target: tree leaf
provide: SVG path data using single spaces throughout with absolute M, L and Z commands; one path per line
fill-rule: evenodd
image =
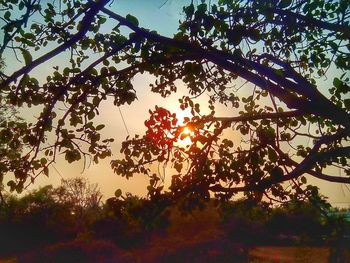
M 305 176 L 302 176 L 300 179 L 300 181 L 304 184 L 308 183 L 307 182 L 307 180 Z
M 122 193 L 122 190 L 121 189 L 117 189 L 114 194 L 116 198 L 117 198 L 121 197 Z
M 338 78 L 334 78 L 333 83 L 334 87 L 339 88 L 341 87 L 342 83 L 342 81 Z
M 286 8 L 291 5 L 292 1 L 293 0 L 281 0 L 278 5 L 278 7 L 282 9 Z
M 133 24 L 137 26 L 139 26 L 139 22 L 137 18 L 135 16 L 128 14 L 126 17 L 127 20 Z
M 96 126 L 96 131 L 103 129 L 105 126 L 104 124 L 99 124 L 101 125 Z
M 44 174 L 47 176 L 49 176 L 49 170 L 47 166 L 45 166 L 43 170 Z
M 26 65 L 29 65 L 32 61 L 32 57 L 31 53 L 27 50 L 23 49 L 21 49 L 24 60 Z

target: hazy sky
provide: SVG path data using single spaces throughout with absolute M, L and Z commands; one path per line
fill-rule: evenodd
M 110 159 L 101 160 L 98 165 L 94 164 L 89 167 L 82 173 L 83 163 L 80 162 L 69 164 L 61 157 L 50 171 L 50 177 L 40 176 L 32 188 L 36 188 L 40 185 L 51 184 L 58 185 L 61 179 L 60 175 L 65 178 L 80 176 L 88 177 L 91 182 L 98 183 L 105 197 L 107 198 L 113 195 L 115 190 L 120 188 L 125 192 L 129 192 L 140 195 L 146 194 L 146 186 L 148 182 L 148 178 L 142 175 L 137 175 L 129 180 L 124 179 L 119 176 L 115 175 L 110 167 Z M 176 31 L 182 10 L 181 6 L 189 2 L 188 0 L 167 1 L 163 0 L 115 0 L 110 8 L 122 15 L 131 14 L 139 18 L 140 26 L 158 31 L 161 34 L 170 36 Z M 182 97 L 186 92 L 186 88 L 182 86 L 178 87 L 180 91 L 166 99 L 161 98 L 160 95 L 152 94 L 150 92 L 149 84 L 153 81 L 152 77 L 147 75 L 142 75 L 135 79 L 134 86 L 137 92 L 138 100 L 130 105 L 119 107 L 126 121 L 127 128 L 131 136 L 135 134 L 141 134 L 145 131 L 144 120 L 149 117 L 148 109 L 154 109 L 154 105 L 163 106 L 174 112 L 180 113 L 178 109 L 178 98 Z M 123 124 L 119 110 L 114 106 L 112 102 L 108 101 L 101 106 L 100 115 L 95 122 L 107 124 L 103 134 L 107 137 L 114 137 L 116 142 L 112 145 L 113 153 L 112 159 L 120 156 L 119 149 L 121 142 L 126 138 L 127 134 L 126 128 Z M 345 206 L 350 200 L 350 192 L 346 185 L 322 182 L 309 176 L 308 178 L 310 183 L 314 183 L 319 186 L 323 194 L 330 197 L 330 201 L 334 204 L 340 206 Z M 11 71 L 18 66 L 9 53 L 6 60 L 7 67 L 7 71 Z M 218 111 L 220 115 L 233 115 L 237 114 L 236 110 L 229 108 L 225 109 L 220 106 Z M 45 64 L 45 68 L 49 70 L 53 66 L 59 63 L 64 63 L 64 58 L 60 57 L 53 60 Z M 229 132 L 226 134 L 235 142 L 239 142 L 239 135 Z M 42 75 L 42 67 L 35 72 Z M 34 113 L 26 111 L 27 118 Z M 169 180 L 170 172 L 167 178 Z

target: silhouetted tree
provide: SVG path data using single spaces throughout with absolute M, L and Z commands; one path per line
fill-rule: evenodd
M 24 61 L 23 66 L 9 75 L 2 74 L 1 92 L 11 104 L 20 107 L 40 106 L 41 112 L 36 122 L 27 126 L 21 137 L 27 145 L 26 152 L 16 160 L 20 163 L 12 168 L 6 163 L 1 170 L 15 171 L 16 179 L 7 183 L 14 189 L 21 189 L 28 176 L 34 177 L 41 173 L 48 173 L 47 166 L 55 160 L 58 152 L 64 153 L 69 164 L 89 154 L 95 162 L 112 154 L 107 146 L 114 139 L 102 139 L 100 132 L 104 125 L 96 125 L 93 121 L 103 100 L 112 99 L 117 106 L 133 102 L 137 95 L 132 81 L 136 75 L 147 73 L 155 77 L 156 81 L 151 86 L 151 91 L 166 96 L 177 91 L 177 81 L 183 81 L 189 94 L 180 99 L 180 109 L 191 109 L 193 117 L 185 119 L 185 124 L 180 124 L 175 114 L 161 107 L 151 111 L 150 119 L 145 122 L 147 130 L 145 135 L 127 139 L 121 147 L 125 159 L 112 161 L 112 167 L 116 173 L 128 178 L 137 172 L 150 176 L 149 194 L 154 198 L 165 191 L 159 176 L 150 170 L 149 165 L 155 162 L 172 165 L 176 170 L 169 189 L 171 199 L 186 195 L 191 199 L 208 199 L 212 192 L 218 197 L 229 198 L 241 191 L 258 202 L 264 195 L 272 199 L 281 200 L 305 194 L 306 174 L 330 182 L 349 183 L 349 162 L 350 148 L 347 144 L 350 133 L 350 101 L 347 95 L 349 91 L 349 49 L 350 29 L 349 25 L 350 5 L 348 0 L 334 1 L 277 0 L 273 1 L 257 0 L 245 0 L 192 3 L 183 9 L 184 17 L 176 34 L 170 38 L 139 26 L 138 19 L 131 15 L 121 16 L 104 0 L 49 1 L 44 3 L 39 0 L 1 0 L 4 26 L 0 54 L 11 51 Z M 57 56 L 65 56 L 69 62 L 53 68 L 52 73 L 39 80 L 31 72 Z M 210 114 L 204 114 L 196 98 L 208 94 Z M 232 129 L 241 135 L 241 143 L 235 145 L 231 139 L 223 136 L 224 131 Z M 232 116 L 221 117 L 215 110 L 216 104 L 222 104 L 231 110 Z M 192 142 L 187 148 L 177 144 L 178 139 L 188 136 Z M 339 176 L 327 172 L 328 167 L 335 167 L 346 174 Z M 58 114 L 56 109 L 65 104 L 63 113 Z M 185 127 L 190 129 L 192 133 L 183 133 Z
M 2 192 L 4 187 L 3 183 L 4 175 L 9 171 L 15 170 L 19 167 L 18 162 L 15 160 L 20 157 L 23 149 L 23 145 L 19 139 L 21 132 L 27 127 L 23 119 L 19 117 L 19 113 L 14 105 L 9 105 L 6 100 L 6 96 L 0 93 L 0 202 L 4 202 L 4 198 Z M 5 67 L 5 62 L 0 58 L 0 73 Z M 22 187 L 21 186 L 16 188 L 20 191 Z M 16 187 L 12 184 L 12 188 Z M 19 174 L 18 170 L 16 173 Z
M 0 230 L 2 234 L 0 238 L 0 254 L 8 253 L 12 253 L 20 251 L 25 251 L 34 247 L 51 243 L 60 240 L 73 237 L 77 234 L 74 228 L 75 219 L 70 212 L 71 208 L 70 204 L 57 202 L 55 190 L 52 186 L 46 186 L 32 191 L 22 197 L 6 194 L 4 196 L 4 201 L 0 206 Z
M 79 235 L 89 232 L 89 228 L 99 217 L 101 213 L 101 199 L 102 195 L 96 185 L 90 184 L 86 178 L 72 178 L 63 181 L 60 187 L 54 187 L 50 185 L 29 192 L 21 197 L 9 194 L 4 194 L 4 201 L 0 205 L 0 231 L 2 234 L 0 240 L 1 247 L 0 253 L 15 251 L 26 250 L 36 246 L 48 244 L 52 242 L 74 238 Z M 20 239 L 22 244 L 18 244 Z

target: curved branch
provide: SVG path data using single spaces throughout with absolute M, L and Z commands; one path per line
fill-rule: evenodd
M 248 185 L 240 187 L 227 188 L 219 184 L 214 185 L 209 187 L 209 191 L 210 190 L 214 192 L 219 192 L 234 193 L 246 191 L 261 191 L 270 187 L 275 184 L 284 182 L 289 180 L 298 178 L 300 176 L 305 173 L 309 173 L 309 171 L 317 162 L 340 156 L 350 156 L 350 146 L 348 147 L 343 147 L 320 153 L 306 157 L 296 168 L 289 173 L 273 180 L 263 180 L 257 184 L 253 185 Z M 350 184 L 350 178 L 342 177 L 336 177 L 325 175 L 319 174 L 316 176 L 312 173 L 313 176 L 329 181 L 334 182 Z
M 31 3 L 28 3 L 28 5 L 26 5 L 26 10 L 25 14 L 22 15 L 21 19 L 16 20 L 12 21 L 3 27 L 4 29 L 9 25 L 16 25 L 16 30 L 10 35 L 7 31 L 4 33 L 4 37 L 2 46 L 0 48 L 0 57 L 1 57 L 7 45 L 15 36 L 21 29 L 22 25 L 26 25 L 27 21 L 28 23 L 29 18 L 32 14 L 31 15 L 32 8 L 35 3 L 35 2 Z
M 350 184 L 350 178 L 338 176 L 333 176 L 322 173 L 318 171 L 312 170 L 311 169 L 306 172 L 306 173 L 310 175 L 319 179 L 325 180 L 330 182 L 341 183 L 345 183 Z M 291 165 L 296 167 L 297 165 L 298 167 L 298 163 L 290 158 L 289 156 L 276 147 L 273 148 L 278 152 L 278 154 L 281 156 Z
M 319 153 L 312 154 L 306 157 L 295 169 L 278 181 L 278 182 L 282 182 L 287 180 L 296 178 L 304 173 L 308 173 L 317 162 L 328 160 L 341 156 L 350 156 L 350 146 L 346 147 L 342 147 Z M 345 179 L 340 182 L 344 183 L 349 183 L 350 185 L 350 178 L 347 178 L 339 177 Z
M 327 181 L 337 183 L 341 183 L 350 184 L 350 178 L 338 176 L 332 176 L 321 173 L 311 170 L 307 173 L 309 174 L 316 178 Z
M 295 83 L 279 76 L 271 69 L 263 65 L 243 58 L 237 55 L 230 54 L 217 50 L 210 50 L 197 46 L 190 42 L 177 39 L 168 38 L 141 28 L 125 18 L 105 8 L 101 8 L 103 12 L 119 22 L 120 24 L 128 27 L 141 37 L 163 44 L 177 47 L 184 50 L 197 54 L 199 58 L 205 59 L 241 77 L 264 90 L 269 92 L 278 98 L 290 108 L 298 109 L 311 114 L 333 120 L 334 122 L 350 129 L 350 115 L 340 108 L 336 106 L 315 89 L 311 84 L 307 86 L 301 87 Z M 300 92 L 303 96 L 306 89 L 308 92 L 306 98 L 298 96 L 295 92 Z M 252 68 L 267 78 L 261 77 L 258 73 L 251 72 L 248 68 Z M 272 78 L 277 84 L 267 80 Z
M 285 16 L 292 17 L 309 24 L 310 25 L 326 29 L 330 31 L 341 33 L 350 40 L 350 27 L 348 26 L 343 25 L 339 24 L 335 24 L 320 20 L 315 18 L 311 16 L 306 16 L 298 13 L 292 12 L 288 10 L 276 8 L 269 8 L 270 11 L 277 14 Z
M 299 110 L 293 110 L 295 111 L 279 112 L 274 112 L 272 113 L 268 112 L 254 115 L 248 114 L 243 115 L 235 117 L 215 117 L 211 119 L 210 120 L 225 122 L 241 122 L 257 120 L 268 119 L 275 119 L 284 118 L 299 117 L 305 115 L 305 113 Z
M 90 26 L 93 22 L 96 15 L 110 0 L 100 0 L 97 2 L 89 2 L 91 6 L 89 10 L 85 15 L 81 22 L 81 26 L 78 32 L 74 35 L 66 42 L 40 57 L 30 63 L 12 74 L 9 78 L 6 79 L 2 82 L 0 87 L 4 87 L 17 80 L 17 78 L 28 73 L 36 67 L 41 64 L 49 60 L 72 46 L 85 36 L 88 31 Z

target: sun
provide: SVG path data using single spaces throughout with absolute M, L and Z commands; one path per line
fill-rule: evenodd
M 184 127 L 183 132 L 182 130 L 182 134 L 187 135 L 191 135 L 191 133 L 193 133 L 188 127 Z
M 178 137 L 177 141 L 177 145 L 181 147 L 186 147 L 192 144 L 193 143 L 191 137 L 192 135 L 193 137 L 194 133 L 188 126 L 184 126 L 186 127 L 183 127 L 179 137 Z

